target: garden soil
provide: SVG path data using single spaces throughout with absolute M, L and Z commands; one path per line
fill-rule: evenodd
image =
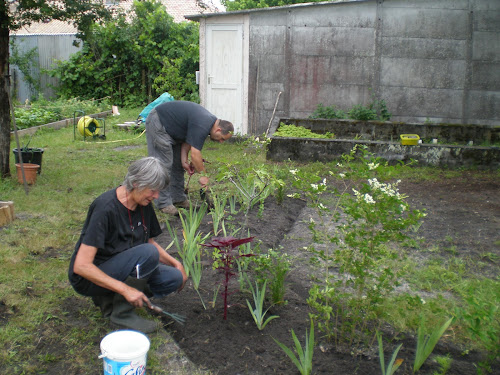
M 224 277 L 212 269 L 208 258 L 205 264 L 200 290 L 206 309 L 202 305 L 200 298 L 189 281 L 182 292 L 165 298 L 160 305 L 169 311 L 186 316 L 187 321 L 184 326 L 164 318 L 166 328 L 186 355 L 194 364 L 215 374 L 298 374 L 296 367 L 274 340 L 293 348 L 292 328 L 302 344 L 309 325 L 308 314 L 310 310 L 306 301 L 312 276 L 316 271 L 308 263 L 309 254 L 303 249 L 312 242 L 308 226 L 310 218 L 315 218 L 314 210 L 301 200 L 288 198 L 280 205 L 272 198 L 266 200 L 264 212 L 260 216 L 257 208 L 252 210 L 246 220 L 241 214 L 233 219 L 241 225 L 246 221 L 247 225 L 239 237 L 245 237 L 246 229 L 261 245 L 261 249 L 278 248 L 295 258 L 295 268 L 291 271 L 287 280 L 286 306 L 273 306 L 267 314 L 280 316 L 273 320 L 261 331 L 257 329 L 246 303 L 247 296 L 238 291 L 237 277 L 232 279 L 227 320 L 223 320 L 223 299 L 219 293 L 213 308 L 214 292 Z M 425 240 L 419 247 L 423 250 L 413 256 L 423 261 L 428 253 L 441 258 L 458 257 L 466 259 L 472 264 L 484 264 L 475 271 L 494 278 L 498 273 L 498 261 L 500 254 L 500 181 L 489 179 L 479 180 L 465 172 L 460 178 L 446 178 L 417 183 L 405 182 L 400 184 L 400 191 L 408 196 L 412 207 L 426 210 L 427 216 L 417 235 Z M 316 344 L 313 360 L 313 374 L 373 374 L 380 373 L 377 345 L 359 350 L 337 347 L 322 339 L 320 332 L 316 331 Z M 484 359 L 481 353 L 473 352 L 464 355 L 464 348 L 453 342 L 447 333 L 438 344 L 433 354 L 450 355 L 453 360 L 448 374 L 477 374 L 476 364 Z M 381 329 L 386 340 L 386 364 L 399 343 L 403 344 L 398 356 L 404 360 L 397 374 L 410 374 L 416 347 L 415 335 L 410 332 L 396 332 L 387 325 Z M 431 374 L 440 368 L 431 356 L 421 369 L 421 374 Z M 166 246 L 171 240 L 166 229 L 158 241 Z M 207 216 L 200 229 L 206 233 L 212 228 Z M 170 221 L 180 229 L 180 219 Z
M 246 303 L 247 296 L 238 291 L 237 277 L 232 280 L 227 320 L 223 319 L 223 300 L 219 292 L 213 308 L 214 291 L 222 280 L 222 275 L 212 269 L 209 259 L 205 260 L 200 290 L 206 310 L 189 280 L 183 291 L 153 302 L 168 311 L 183 315 L 187 320 L 184 326 L 163 316 L 164 329 L 153 335 L 156 345 L 149 351 L 154 353 L 156 368 L 160 367 L 170 374 L 298 374 L 296 367 L 273 339 L 293 348 L 292 328 L 302 344 L 309 325 L 309 307 L 306 301 L 312 276 L 317 272 L 310 266 L 308 253 L 303 248 L 313 243 L 307 222 L 316 215 L 302 200 L 287 198 L 281 205 L 272 198 L 266 200 L 264 212 L 259 216 L 257 207 L 248 214 L 246 228 L 240 234 L 245 237 L 247 229 L 255 238 L 254 243 L 260 242 L 262 249 L 271 248 L 280 249 L 295 258 L 294 267 L 287 279 L 286 305 L 272 307 L 267 314 L 279 315 L 261 331 L 257 329 Z M 416 235 L 424 241 L 409 253 L 422 263 L 429 256 L 442 258 L 443 262 L 454 257 L 464 258 L 471 266 L 469 271 L 494 278 L 498 276 L 500 249 L 500 181 L 465 171 L 455 179 L 446 176 L 428 181 L 415 182 L 403 181 L 400 185 L 400 192 L 407 194 L 413 208 L 425 209 L 428 214 Z M 85 333 L 94 321 L 86 316 L 100 313 L 88 298 L 75 295 L 66 299 L 41 326 L 31 358 L 33 373 L 58 374 L 102 374 L 102 360 L 97 359 L 100 340 L 113 329 L 104 322 L 100 334 L 89 337 Z M 316 331 L 316 343 L 313 360 L 313 374 L 381 374 L 376 341 L 369 347 L 361 349 L 338 347 L 323 339 L 320 332 Z M 476 375 L 476 366 L 485 356 L 472 350 L 465 354 L 464 347 L 452 341 L 454 331 L 450 330 L 441 339 L 434 352 L 418 373 L 433 374 L 438 368 L 434 355 L 449 355 L 453 361 L 448 374 Z M 389 326 L 382 326 L 381 330 L 385 339 L 386 364 L 397 345 L 403 344 L 398 357 L 404 360 L 396 374 L 411 374 L 416 342 L 413 332 L 397 332 Z M 93 345 L 96 349 L 94 358 L 88 358 L 89 364 L 75 363 L 71 354 L 80 346 L 63 339 L 69 331 L 80 332 L 86 345 Z M 0 327 L 16 311 L 10 311 L 0 300 Z M 37 298 L 36 284 L 27 283 L 26 297 Z M 166 247 L 171 240 L 165 228 L 164 233 L 156 240 Z M 199 229 L 206 233 L 213 227 L 207 215 Z M 234 221 L 243 226 L 246 219 L 241 214 L 234 217 Z M 174 218 L 169 222 L 180 231 L 180 218 Z M 46 249 L 46 254 L 60 255 L 60 249 Z M 13 373 L 4 368 L 0 363 L 0 373 Z M 497 361 L 495 372 L 500 368 Z M 165 214 L 159 217 L 164 222 Z M 91 368 L 96 371 L 81 370 Z

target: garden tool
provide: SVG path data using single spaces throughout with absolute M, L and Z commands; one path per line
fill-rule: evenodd
M 150 308 L 154 311 L 158 313 L 162 313 L 168 316 L 182 325 L 185 323 L 186 319 L 186 317 L 175 313 L 170 313 L 164 310 L 160 307 L 152 304 Z
M 200 192 L 200 197 L 203 202 L 204 200 L 207 205 L 208 210 L 210 210 L 211 211 L 214 207 L 214 205 L 210 198 L 206 188 L 201 188 L 199 192 Z
M 128 302 L 122 295 L 115 293 L 113 296 L 113 302 L 112 311 L 110 317 L 111 322 L 120 326 L 140 331 L 144 333 L 151 333 L 157 331 L 159 327 L 156 322 L 150 321 L 139 316 L 135 312 L 135 307 Z M 142 292 L 145 288 L 147 280 L 143 279 L 136 279 L 129 276 L 125 281 L 126 284 L 135 288 Z
M 194 173 L 193 171 L 193 173 L 189 173 L 189 175 L 184 191 L 184 192 L 187 196 L 189 192 L 189 183 L 191 178 Z

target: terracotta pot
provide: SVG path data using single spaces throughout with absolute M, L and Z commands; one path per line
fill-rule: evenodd
M 38 170 L 38 174 L 40 174 L 42 169 L 42 157 L 44 152 L 44 148 L 29 148 L 23 147 L 25 148 L 21 148 L 21 152 L 19 152 L 17 148 L 13 149 L 13 151 L 15 158 L 15 163 L 20 163 L 19 156 L 21 153 L 22 159 L 23 163 L 28 163 L 37 164 L 41 167 Z
M 37 176 L 37 172 L 40 167 L 38 164 L 23 163 L 24 174 L 27 182 L 27 184 L 34 184 L 36 181 Z M 17 163 L 16 164 L 18 182 L 22 184 L 23 184 L 23 178 L 22 174 L 21 165 Z

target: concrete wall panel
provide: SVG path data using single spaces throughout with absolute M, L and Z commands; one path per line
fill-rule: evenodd
M 423 59 L 466 59 L 467 53 L 467 45 L 465 40 L 432 39 L 389 37 L 384 37 L 381 41 L 381 55 L 387 57 L 399 57 Z
M 299 112 L 302 116 L 307 117 L 316 109 L 318 104 L 322 103 L 326 106 L 335 106 L 336 108 L 346 110 L 352 107 L 353 100 L 361 104 L 365 104 L 369 102 L 371 93 L 365 86 L 357 85 L 334 86 L 330 85 L 324 85 L 316 86 L 309 84 L 292 84 L 290 90 L 290 114 L 294 113 L 295 118 Z
M 475 12 L 479 10 L 493 11 L 495 10 L 500 11 L 500 1 L 492 0 L 484 1 L 486 0 L 470 0 L 470 2 L 472 6 L 473 11 Z
M 383 25 L 383 36 L 441 39 L 467 39 L 468 35 L 468 13 L 461 10 L 435 9 L 404 9 L 389 7 L 384 7 L 382 11 Z
M 284 65 L 284 55 L 261 55 L 258 61 L 259 63 L 259 81 L 269 83 L 280 83 L 284 82 L 287 78 L 287 74 L 286 69 Z
M 460 89 L 464 89 L 465 85 L 466 71 L 466 64 L 465 60 L 448 60 L 426 59 L 406 59 L 382 58 L 381 67 L 381 77 L 380 81 L 381 85 L 390 86 L 423 87 L 421 88 L 431 87 L 437 89 L 449 89 L 453 90 Z
M 258 104 L 257 108 L 263 110 L 272 111 L 275 105 L 277 96 L 280 91 L 283 92 L 285 87 L 279 83 L 261 83 L 258 90 L 257 94 L 258 98 Z M 284 101 L 279 101 L 277 110 L 283 110 L 284 106 Z
M 332 18 L 332 14 L 328 8 L 319 6 L 320 7 L 311 7 L 305 8 L 299 12 L 292 12 L 290 16 L 290 22 L 292 26 L 315 27 L 326 27 L 371 28 L 375 27 L 376 17 L 376 9 L 371 2 L 359 3 L 357 7 L 348 6 L 338 6 L 335 10 L 335 14 Z
M 344 55 L 351 56 L 375 56 L 375 30 L 370 28 L 366 29 L 346 28 L 335 28 L 319 27 L 315 28 L 303 27 L 294 27 L 292 31 L 292 37 L 293 53 L 297 55 L 319 55 L 340 56 Z
M 284 54 L 285 50 L 286 26 L 266 26 L 256 27 L 250 26 L 250 37 L 251 41 L 250 46 L 250 54 Z
M 500 61 L 500 39 L 498 33 L 488 32 L 475 32 L 473 36 L 473 49 L 472 60 L 485 60 Z
M 483 31 L 500 32 L 500 11 L 475 11 L 474 14 L 474 31 Z
M 439 1 L 433 0 L 419 0 L 417 1 L 399 0 L 388 2 L 388 6 L 392 7 L 405 8 L 435 9 L 456 9 L 467 10 L 469 6 L 468 3 L 470 2 L 467 0 L 443 0 Z
M 472 65 L 472 69 L 471 88 L 477 90 L 495 91 L 494 90 L 500 91 L 500 62 L 474 62 Z
M 272 10 L 274 9 L 270 9 L 266 12 L 250 13 L 250 25 L 256 27 L 273 25 L 276 26 L 288 26 L 288 16 L 287 12 Z
M 460 90 L 444 90 L 421 88 L 391 87 L 381 86 L 382 97 L 391 98 L 387 103 L 389 111 L 393 113 L 393 120 L 395 116 L 411 118 L 420 118 L 424 113 L 426 117 L 451 119 L 447 122 L 458 121 L 462 118 L 462 98 L 463 92 Z
M 343 56 L 336 57 L 320 56 L 298 56 L 293 59 L 290 67 L 291 71 L 290 79 L 300 84 L 326 85 L 324 84 L 339 85 L 346 85 L 350 84 L 359 85 L 370 85 L 373 81 L 373 70 L 374 58 L 355 58 Z
M 500 91 L 480 91 L 472 90 L 469 92 L 470 112 L 469 117 L 476 119 L 484 121 L 478 121 L 475 123 L 494 125 L 498 125 L 500 122 Z

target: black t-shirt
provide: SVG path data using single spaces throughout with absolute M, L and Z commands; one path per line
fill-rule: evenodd
M 184 142 L 199 150 L 201 150 L 206 139 L 209 134 L 212 127 L 218 118 L 200 105 L 196 103 L 187 101 L 171 101 L 156 106 L 155 109 L 163 126 L 168 134 L 175 140 L 179 142 Z
M 98 248 L 94 261 L 94 265 L 99 265 L 119 253 L 130 248 L 147 242 L 149 238 L 153 238 L 159 235 L 162 231 L 151 203 L 146 207 L 138 206 L 135 211 L 130 211 L 118 200 L 115 188 L 102 194 L 92 203 L 89 209 L 85 223 L 71 260 L 69 270 L 69 278 L 72 285 L 81 280 L 81 276 L 77 275 L 73 273 L 73 268 L 76 255 L 82 243 L 94 247 Z

